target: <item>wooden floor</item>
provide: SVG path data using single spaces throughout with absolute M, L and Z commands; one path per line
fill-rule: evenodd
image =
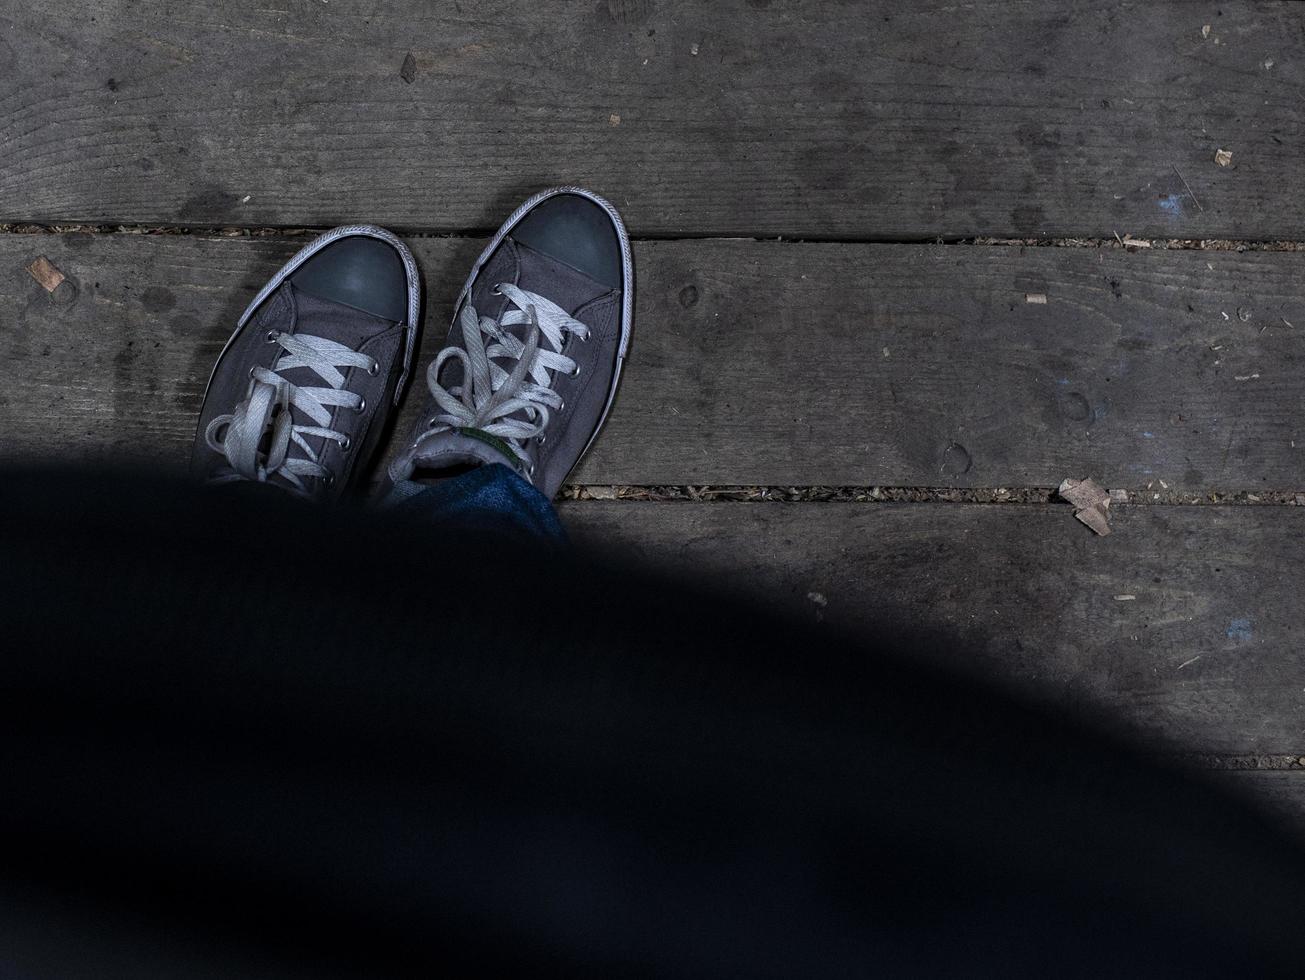
M 922 621 L 978 645 L 983 657 L 957 666 L 1002 678 L 1055 703 L 1107 714 L 1117 726 L 1215 770 L 1305 826 L 1305 244 L 1305 46 L 1305 5 L 1270 2 L 1008 0 L 962 4 L 819 0 L 600 0 L 140 2 L 0 6 L 0 459 L 141 458 L 177 470 L 189 447 L 205 378 L 240 309 L 311 230 L 362 219 L 407 232 L 428 281 L 424 360 L 439 347 L 456 290 L 485 236 L 527 192 L 558 182 L 580 182 L 613 198 L 638 241 L 636 340 L 616 412 L 561 508 L 576 536 L 734 592 L 760 594 L 832 629 Z M 1050 492 L 1063 478 L 1092 476 L 1129 497 L 1111 508 L 1115 534 L 1097 539 Z M 66 278 L 49 292 L 27 270 L 42 255 Z

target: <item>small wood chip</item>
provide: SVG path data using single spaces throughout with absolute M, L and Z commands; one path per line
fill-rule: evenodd
M 1204 24 L 1201 29 L 1201 34 L 1203 38 L 1209 38 L 1212 28 L 1211 24 Z
M 410 84 L 414 81 L 417 71 L 417 66 L 415 58 L 410 51 L 403 60 L 400 71 L 400 75 L 405 83 Z
M 1113 596 L 1116 601 L 1135 601 L 1137 597 L 1133 594 L 1121 594 Z
M 27 266 L 27 270 L 40 285 L 49 293 L 53 293 L 67 277 L 43 255 L 35 259 L 31 264 Z
M 609 125 L 613 127 L 619 127 L 621 123 L 621 116 L 613 112 L 609 117 Z
M 1231 164 L 1233 156 L 1231 151 L 1224 149 L 1217 149 L 1214 159 L 1219 166 L 1227 166 Z
M 1047 305 L 1048 301 L 1047 295 L 1043 293 L 1027 293 L 1025 298 L 1027 304 L 1038 305 Z
M 613 500 L 617 499 L 617 492 L 615 487 L 611 486 L 606 486 L 597 485 L 585 487 L 585 492 L 588 499 L 599 500 Z

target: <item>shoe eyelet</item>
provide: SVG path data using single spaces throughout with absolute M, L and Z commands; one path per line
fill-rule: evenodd
M 527 476 L 532 477 L 535 475 L 536 469 L 535 465 L 530 465 L 527 469 Z
M 491 290 L 491 295 L 501 297 L 504 295 L 501 290 L 501 284 L 495 284 Z
M 367 370 L 367 373 L 371 376 L 375 377 L 379 372 L 380 366 L 378 361 L 374 360 L 371 365 Z
M 366 411 L 367 403 L 365 397 L 360 399 L 360 403 L 358 405 L 355 409 L 355 412 L 360 414 Z
M 328 489 L 332 487 L 335 482 L 334 474 L 328 473 L 322 479 L 323 486 Z
M 340 443 L 340 448 L 341 452 L 348 452 L 352 446 L 351 439 L 346 435 Z
M 276 342 L 279 336 L 277 331 L 269 331 L 267 335 L 266 342 L 270 344 Z
M 434 429 L 439 424 L 439 420 L 436 418 L 430 418 L 428 421 L 428 428 Z
M 569 377 L 574 378 L 578 377 L 581 373 L 578 363 L 571 372 L 567 373 Z
M 248 376 L 252 379 L 255 378 L 256 366 L 252 366 L 249 370 Z
M 541 432 L 536 438 L 537 445 L 543 445 L 547 442 L 547 437 L 546 433 Z

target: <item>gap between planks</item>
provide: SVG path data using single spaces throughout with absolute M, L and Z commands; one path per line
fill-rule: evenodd
M 1056 489 L 1043 487 L 977 488 L 862 486 L 657 486 L 569 484 L 561 488 L 560 499 L 569 501 L 698 502 L 791 503 L 940 503 L 1012 505 L 1063 503 Z M 1197 493 L 1159 489 L 1128 491 L 1128 501 L 1112 500 L 1112 507 L 1153 506 L 1305 506 L 1305 493 L 1292 490 L 1249 490 Z
M 1268 239 L 1140 239 L 1116 233 L 1114 237 L 1043 237 L 1021 238 L 921 236 L 917 237 L 861 237 L 723 236 L 726 240 L 794 244 L 948 245 L 990 247 L 1080 248 L 1132 251 L 1144 250 L 1305 252 L 1305 241 Z M 144 236 L 167 235 L 206 237 L 288 239 L 320 234 L 330 229 L 294 226 L 269 226 L 255 227 L 176 225 L 104 224 L 48 224 L 18 221 L 0 222 L 0 234 L 31 235 L 51 234 L 138 235 Z M 484 238 L 492 235 L 497 229 L 488 227 L 443 231 L 390 225 L 390 230 L 404 237 L 420 239 Z M 632 241 L 676 241 L 721 240 L 722 236 L 707 233 L 694 234 L 633 236 Z

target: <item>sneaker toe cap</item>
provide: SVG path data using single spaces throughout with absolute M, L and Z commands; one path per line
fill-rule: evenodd
M 588 198 L 575 194 L 564 193 L 546 199 L 521 220 L 510 234 L 515 241 L 577 270 L 609 288 L 621 288 L 623 280 L 621 243 L 612 219 L 603 208 Z

